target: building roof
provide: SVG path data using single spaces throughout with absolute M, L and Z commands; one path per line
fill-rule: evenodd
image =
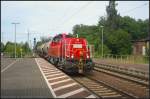
M 135 40 L 131 40 L 131 42 L 148 42 L 149 41 L 150 43 L 150 37 L 148 37 L 144 39 Z

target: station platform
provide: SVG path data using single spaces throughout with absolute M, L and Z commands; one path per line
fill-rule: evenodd
M 54 66 L 49 63 L 45 60 L 41 58 L 21 58 L 13 59 L 9 58 L 11 59 L 4 59 L 0 61 L 4 64 L 1 65 L 1 98 L 94 98 L 97 96 L 90 92 L 85 88 L 80 85 L 72 79 L 67 75 L 58 69 Z

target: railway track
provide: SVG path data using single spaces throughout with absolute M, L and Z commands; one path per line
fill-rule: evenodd
M 139 98 L 135 96 L 130 94 L 130 93 L 125 92 L 119 89 L 113 87 L 101 81 L 98 81 L 86 76 L 82 75 L 78 76 L 74 76 L 73 79 L 85 87 L 89 90 L 91 91 L 98 96 L 100 97 L 98 98 L 102 98 L 105 99 L 109 98 L 113 99 L 111 98 L 124 99 L 128 99 Z
M 104 81 L 102 81 L 95 79 L 96 77 L 94 79 L 94 76 L 92 77 L 88 75 L 81 75 L 83 76 L 79 75 L 81 76 L 75 76 L 71 77 L 85 87 L 92 92 L 98 96 L 100 97 L 98 98 L 115 98 L 124 99 L 141 98 L 135 94 L 132 93 L 132 92 L 122 89 L 117 86 L 113 86 L 113 85 L 108 83 Z M 123 79 L 124 81 L 122 82 L 130 83 L 132 85 L 137 86 L 137 89 L 144 88 L 145 88 L 146 92 L 147 94 L 149 91 L 148 86 L 148 82 L 146 82 L 147 80 L 144 81 L 144 79 L 140 79 L 140 77 L 132 76 L 131 74 L 131 78 L 129 74 L 128 75 L 123 73 L 112 71 L 108 69 L 101 68 L 97 66 L 96 66 L 93 68 L 97 71 L 102 71 L 100 72 L 105 73 L 109 75 L 114 76 L 117 78 L 118 78 L 118 77 Z M 147 98 L 147 95 L 146 96 Z
M 131 81 L 133 82 L 144 86 L 147 87 L 149 86 L 149 78 L 148 74 L 147 74 L 144 72 L 139 71 L 135 70 L 128 69 L 119 67 L 118 66 L 114 66 L 110 65 L 102 64 L 95 63 L 95 65 L 94 70 L 98 71 L 111 75 L 121 78 L 126 80 Z

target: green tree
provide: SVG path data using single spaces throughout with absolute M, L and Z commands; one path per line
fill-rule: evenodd
M 131 54 L 132 49 L 131 44 L 131 39 L 130 35 L 125 31 L 120 29 L 116 31 L 115 31 L 112 33 L 111 34 L 108 38 L 107 41 L 108 39 L 107 43 L 108 41 L 107 46 L 111 49 L 111 53 L 114 54 L 121 54 L 119 55 L 124 54 Z
M 23 44 L 22 46 L 23 52 L 27 53 L 31 52 L 31 50 L 29 46 L 28 42 L 25 42 L 24 46 Z
M 2 41 L 1 43 L 1 52 L 5 51 L 4 50 L 4 45 Z
M 137 23 L 139 26 L 138 30 L 139 28 L 139 32 L 138 39 L 144 39 L 148 37 L 149 29 L 149 19 L 143 20 L 139 19 L 137 22 Z
M 117 10 L 116 9 L 117 3 L 116 5 L 115 0 L 111 0 L 110 2 L 109 0 L 109 4 L 106 8 L 107 16 L 107 21 L 106 26 L 110 28 L 115 30 L 116 29 L 118 28 L 118 22 L 119 20 L 118 19 L 119 15 L 117 15 Z
M 14 57 L 15 53 L 15 44 L 11 42 L 8 41 L 5 46 L 4 51 L 4 52 L 8 54 L 9 56 Z M 21 45 L 20 44 L 16 44 L 16 56 L 19 57 L 20 57 L 20 51 Z
M 8 41 L 5 46 L 4 48 L 4 52 L 13 52 L 15 47 L 14 48 L 14 44 L 13 43 Z
M 149 20 L 148 19 L 144 20 L 139 19 L 139 20 L 136 21 L 136 20 L 128 16 L 123 16 L 125 17 L 120 17 L 120 19 L 119 28 L 122 29 L 127 32 L 131 35 L 131 39 L 133 40 L 142 39 L 147 37 L 149 32 Z

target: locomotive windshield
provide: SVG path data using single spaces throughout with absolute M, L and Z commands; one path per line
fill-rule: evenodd
M 53 38 L 53 42 L 58 42 L 62 39 L 62 35 L 59 35 Z
M 72 38 L 74 36 L 70 35 L 66 35 L 66 38 Z

